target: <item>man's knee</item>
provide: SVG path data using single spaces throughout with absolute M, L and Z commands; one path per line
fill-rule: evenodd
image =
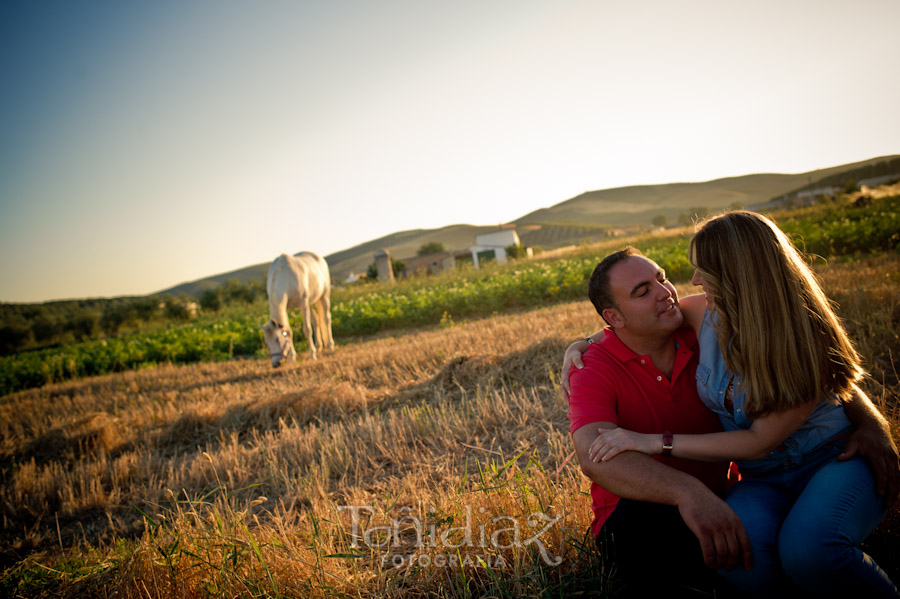
M 601 530 L 599 540 L 607 546 L 614 546 L 619 558 L 636 558 L 642 561 L 655 558 L 656 554 L 667 555 L 671 559 L 673 553 L 670 544 L 679 549 L 679 558 L 692 553 L 698 559 L 702 559 L 697 539 L 683 521 L 677 508 L 665 505 L 622 499 Z
M 603 561 L 615 570 L 626 583 L 634 587 L 652 587 L 676 582 L 693 583 L 715 579 L 715 573 L 704 565 L 698 540 L 683 521 L 676 507 L 629 500 L 622 500 L 600 532 L 597 539 Z

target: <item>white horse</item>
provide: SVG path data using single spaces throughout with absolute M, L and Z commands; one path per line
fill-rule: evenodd
M 292 331 L 288 322 L 287 309 L 301 308 L 303 332 L 308 343 L 312 360 L 317 358 L 317 348 L 334 349 L 330 309 L 330 297 L 331 283 L 329 270 L 326 261 L 314 253 L 303 252 L 297 256 L 282 255 L 275 259 L 268 271 L 267 288 L 270 311 L 270 321 L 261 327 L 264 333 L 265 341 L 269 349 L 273 367 L 277 367 L 284 358 L 293 361 L 297 358 L 292 339 Z M 316 322 L 314 343 L 311 317 L 313 307 L 315 311 Z

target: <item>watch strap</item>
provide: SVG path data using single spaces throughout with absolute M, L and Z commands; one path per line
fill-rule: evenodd
M 673 441 L 674 437 L 672 431 L 665 431 L 663 434 L 663 443 L 662 456 L 667 457 L 671 457 L 673 448 Z

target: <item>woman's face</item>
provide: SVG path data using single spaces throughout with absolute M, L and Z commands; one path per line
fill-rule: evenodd
M 695 271 L 692 277 L 691 282 L 693 285 L 701 287 L 705 294 L 707 308 L 710 310 L 714 310 L 715 309 L 713 297 L 709 293 L 706 287 L 705 282 L 702 276 L 699 271 L 695 269 Z

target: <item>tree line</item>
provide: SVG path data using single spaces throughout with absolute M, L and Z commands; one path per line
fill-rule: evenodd
M 225 284 L 204 289 L 196 298 L 188 295 L 157 295 L 100 299 L 67 300 L 28 304 L 0 303 L 0 355 L 8 355 L 23 351 L 52 347 L 74 342 L 107 337 L 143 329 L 149 325 L 185 322 L 196 316 L 198 312 L 214 313 L 228 306 L 254 303 L 259 297 L 265 297 L 264 285 L 259 282 L 242 283 L 236 280 L 229 280 Z

